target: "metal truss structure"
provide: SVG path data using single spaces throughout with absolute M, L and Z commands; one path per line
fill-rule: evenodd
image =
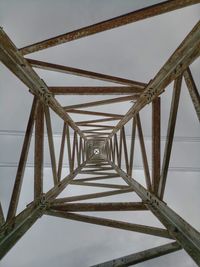
M 171 239 L 171 243 L 106 262 L 94 266 L 128 266 L 183 249 L 191 256 L 198 266 L 200 266 L 200 233 L 184 220 L 163 201 L 172 147 L 182 80 L 185 79 L 198 119 L 200 119 L 200 98 L 189 67 L 200 55 L 200 22 L 197 23 L 173 54 L 148 84 L 108 75 L 25 58 L 24 55 L 114 28 L 195 4 L 200 3 L 196 0 L 175 0 L 164 2 L 105 21 L 18 49 L 1 27 L 0 32 L 0 61 L 24 83 L 34 97 L 27 126 L 7 217 L 0 208 L 0 257 L 2 258 L 43 214 L 99 225 L 127 230 L 160 237 Z M 116 83 L 121 86 L 99 87 L 48 87 L 42 79 L 38 76 L 33 67 Z M 150 211 L 163 224 L 163 228 L 153 227 L 80 214 L 77 212 L 120 211 L 128 211 Z M 34 175 L 34 199 L 23 211 L 17 214 L 17 210 L 29 148 L 33 131 L 35 126 Z M 174 83 L 166 141 L 162 163 L 160 153 L 160 113 L 161 103 L 159 97 L 170 83 Z M 140 111 L 148 104 L 152 104 L 152 171 L 150 171 L 143 135 Z M 56 98 L 57 95 L 70 95 L 72 94 L 100 95 L 105 94 L 123 95 L 115 98 L 62 107 Z M 44 123 L 47 130 L 54 186 L 47 192 L 43 193 L 43 162 L 44 140 Z M 138 131 L 146 183 L 145 187 L 138 183 L 132 176 L 134 156 L 134 144 L 136 130 Z M 63 121 L 63 131 L 58 165 L 56 161 L 50 113 L 50 109 L 56 113 Z M 124 115 L 101 112 L 87 111 L 84 108 L 123 102 L 132 100 L 133 104 L 129 111 Z M 110 189 L 110 191 L 59 198 L 59 194 L 70 184 L 82 186 L 89 186 Z M 81 201 L 128 193 L 132 192 L 140 197 L 141 202 L 81 202 Z M 99 119 L 75 122 L 70 118 L 71 113 L 104 117 Z M 69 162 L 69 173 L 62 177 L 63 155 L 66 148 L 67 150 Z M 128 124 L 132 124 L 131 146 L 127 147 L 126 128 Z M 117 180 L 116 184 L 110 183 L 101 183 L 97 181 L 113 179 Z M 116 126 L 105 125 L 102 123 L 117 120 Z M 80 178 L 79 174 L 87 174 L 90 178 Z M 121 168 L 123 159 L 125 163 L 125 171 Z M 73 132 L 73 142 L 70 141 L 70 132 Z M 125 185 L 121 185 L 120 180 L 125 181 Z

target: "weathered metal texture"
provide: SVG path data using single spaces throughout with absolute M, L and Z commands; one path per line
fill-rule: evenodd
M 79 126 L 89 123 L 95 123 L 104 122 L 111 121 L 120 120 L 120 118 L 112 117 L 111 118 L 99 119 L 93 120 L 83 121 L 77 122 L 75 123 Z
M 160 170 L 161 146 L 161 125 L 160 103 L 160 99 L 158 96 L 152 103 L 152 188 L 153 192 L 157 195 L 159 185 L 160 177 Z
M 130 96 L 126 96 L 115 98 L 109 99 L 97 101 L 85 103 L 74 105 L 62 107 L 67 111 L 68 109 L 85 108 L 95 106 L 111 104 L 122 102 L 129 101 L 139 98 L 138 97 L 137 95 L 128 95 Z
M 63 211 L 59 211 L 51 209 L 45 211 L 45 214 L 58 217 L 79 221 L 88 223 L 100 225 L 109 227 L 116 228 L 123 230 L 133 231 L 145 234 L 158 236 L 161 237 L 167 238 L 171 238 L 167 230 L 161 228 L 148 226 L 135 224 L 108 219 L 91 216 L 83 215 L 75 213 L 70 213 Z
M 162 167 L 160 178 L 158 190 L 158 196 L 162 199 L 163 197 L 166 183 L 169 165 L 172 148 L 173 141 L 175 128 L 177 115 L 179 102 L 181 89 L 182 80 L 182 76 L 180 76 L 180 77 L 176 79 L 174 83 L 173 94 L 171 103 L 170 114 L 168 123 L 167 136 L 164 152 Z
M 199 57 L 200 53 L 200 22 L 198 22 L 192 30 L 187 36 L 176 50 L 156 75 L 150 82 L 143 93 L 141 94 L 139 98 L 133 106 L 129 110 L 124 117 L 116 126 L 109 137 L 111 138 L 113 135 L 115 133 L 143 108 L 149 103 L 153 101 L 155 98 L 161 94 L 169 83 L 177 78 L 195 59 Z
M 134 155 L 135 140 L 136 124 L 136 120 L 137 119 L 133 118 L 132 125 L 131 141 L 130 154 L 130 161 L 129 168 L 128 172 L 127 172 L 129 176 L 132 176 L 133 165 Z
M 24 56 L 25 55 L 31 53 L 51 47 L 64 43 L 85 37 L 94 34 L 108 30 L 141 20 L 168 12 L 194 4 L 200 3 L 200 0 L 174 0 L 172 1 L 165 1 L 165 2 L 138 10 L 132 12 L 118 17 L 114 18 L 89 26 L 67 33 L 48 39 L 44 41 L 40 42 L 21 48 L 20 50 Z
M 126 185 L 111 184 L 105 183 L 100 183 L 88 182 L 84 182 L 73 180 L 75 181 L 71 181 L 70 184 L 74 185 L 85 186 L 100 187 L 105 188 L 123 189 L 127 189 L 130 188 Z
M 27 208 L 21 213 L 14 218 L 9 221 L 9 224 L 4 224 L 0 232 L 0 259 L 2 259 L 7 253 L 17 242 L 27 231 L 36 221 L 41 215 L 40 205 L 38 208 L 33 208 L 32 206 Z
M 131 266 L 148 260 L 152 259 L 175 252 L 182 249 L 182 248 L 177 242 L 173 242 L 173 243 L 166 244 L 143 251 L 132 254 L 122 257 L 109 261 L 95 265 L 91 266 L 92 267 L 120 267 Z
M 154 195 L 154 194 L 147 190 L 140 184 L 135 180 L 131 178 L 122 170 L 117 166 L 110 162 L 113 167 L 117 172 L 127 183 L 131 188 L 131 186 L 146 205 L 151 212 L 155 215 L 168 230 L 170 234 L 185 250 L 193 259 L 199 266 L 200 264 L 200 233 L 184 220 L 175 212 L 171 209 L 162 201 Z
M 0 202 L 0 228 L 5 222 L 5 220 L 3 210 Z
M 67 127 L 65 122 L 63 125 L 62 140 L 61 138 L 60 153 L 59 158 L 58 169 L 57 173 L 58 181 L 62 180 L 61 179 L 61 175 L 63 163 L 64 150 L 65 146 L 66 129 L 66 127 Z
M 115 190 L 103 192 L 98 193 L 94 193 L 82 195 L 73 196 L 71 197 L 59 198 L 54 200 L 54 203 L 73 202 L 76 201 L 92 199 L 115 195 L 129 193 L 134 191 L 131 189 L 123 189 L 121 190 Z
M 83 110 L 72 109 L 68 109 L 67 112 L 70 113 L 82 114 L 87 115 L 99 116 L 108 117 L 112 117 L 119 118 L 119 119 L 123 118 L 123 115 L 110 113 L 100 112 L 91 111 Z
M 36 117 L 35 128 L 35 144 L 34 163 L 34 198 L 35 200 L 41 197 L 41 196 L 43 192 L 43 172 L 44 144 L 44 108 L 43 103 L 39 102 L 38 104 Z
M 81 127 L 85 126 L 83 127 L 90 127 L 95 128 L 93 127 L 97 128 L 101 128 L 103 129 L 98 129 L 99 130 L 112 129 L 115 127 L 113 126 L 106 125 L 94 124 L 87 123 L 83 125 L 81 125 Z M 96 130 L 96 129 L 92 129 L 92 131 Z
M 147 157 L 145 145 L 144 140 L 142 129 L 139 113 L 136 116 L 136 123 L 138 131 L 139 138 L 141 150 L 142 157 L 144 170 L 146 183 L 147 188 L 150 190 L 152 189 L 151 180 L 150 175 L 148 162 Z
M 191 72 L 189 68 L 187 68 L 183 74 L 184 75 L 185 81 L 187 85 L 191 98 L 194 105 L 195 111 L 196 109 L 197 116 L 200 122 L 200 96 L 195 83 Z
M 37 220 L 37 219 L 41 217 L 44 211 L 48 205 L 48 201 L 52 200 L 58 196 L 66 187 L 73 178 L 79 173 L 81 169 L 85 166 L 86 162 L 84 162 L 75 170 L 65 177 L 62 181 L 58 183 L 51 189 L 47 193 L 42 195 L 40 199 L 38 199 L 34 202 L 30 203 L 26 209 L 25 209 L 19 214 L 8 222 L 4 224 L 0 231 L 0 259 L 4 257 L 6 254 L 16 243 L 26 232 Z
M 124 87 L 119 86 L 115 87 L 111 86 L 105 87 L 107 86 L 101 87 L 95 87 L 93 86 L 89 87 L 90 86 L 84 87 L 80 87 L 76 86 L 72 87 L 57 87 L 53 86 L 55 87 L 49 87 L 49 91 L 54 94 L 57 95 L 122 95 L 133 94 L 138 95 L 144 91 L 144 89 L 136 88 L 138 87 L 126 86 L 122 86 Z
M 17 171 L 15 181 L 11 198 L 7 216 L 7 221 L 9 220 L 16 215 L 17 205 L 18 207 L 19 198 L 21 190 L 24 174 L 27 158 L 31 140 L 34 123 L 36 113 L 37 109 L 37 100 L 38 99 L 34 98 L 29 118 L 23 143 L 22 149 L 19 162 Z
M 29 89 L 31 93 L 39 98 L 41 102 L 50 107 L 59 116 L 65 121 L 68 122 L 71 127 L 78 132 L 80 136 L 85 137 L 80 130 L 76 125 L 71 118 L 65 111 L 54 97 L 52 93 L 48 89 L 47 85 L 45 83 L 37 74 L 33 69 L 26 59 L 24 58 L 16 47 L 3 30 L 4 29 L 0 28 L 0 59 L 4 65 L 20 79 Z
M 44 108 L 46 121 L 47 132 L 49 144 L 49 149 L 51 160 L 52 170 L 53 176 L 54 184 L 55 186 L 58 181 L 57 170 L 57 168 L 55 154 L 54 143 L 53 139 L 53 135 L 51 123 L 50 113 L 49 108 L 45 106 Z
M 54 64 L 36 60 L 31 59 L 27 59 L 30 64 L 34 67 L 46 70 L 57 71 L 63 73 L 67 73 L 67 74 L 79 76 L 94 79 L 106 81 L 114 83 L 121 84 L 129 86 L 132 86 L 132 90 L 135 90 L 135 92 L 141 92 L 147 84 L 131 80 L 113 76 L 105 74 L 99 73 L 94 72 L 76 68 L 74 68 L 66 66 Z M 63 95 L 64 93 L 62 88 L 58 90 L 58 88 L 55 90 L 50 89 L 52 93 L 57 94 L 61 94 Z
M 168 1 L 103 22 L 68 33 L 24 48 L 19 51 L 1 28 L 0 33 L 0 59 L 22 82 L 26 84 L 35 97 L 25 137 L 7 219 L 5 223 L 4 215 L 0 204 L 0 259 L 4 256 L 7 252 L 33 224 L 43 213 L 73 220 L 168 238 L 176 239 L 177 243 L 172 243 L 111 261 L 104 266 L 126 266 L 175 251 L 183 247 L 200 267 L 200 234 L 165 204 L 162 200 L 166 182 L 175 126 L 182 78 L 183 74 L 199 119 L 200 115 L 200 98 L 190 70 L 188 66 L 200 55 L 200 21 L 195 27 L 148 85 L 143 83 L 109 75 L 23 58 L 22 53 L 27 53 L 39 50 L 116 27 L 200 2 L 188 0 L 182 1 Z M 118 87 L 48 87 L 39 77 L 32 67 L 61 72 L 126 85 Z M 20 193 L 33 125 L 36 116 L 35 141 L 35 148 L 34 201 L 28 205 L 24 211 L 15 216 Z M 76 212 L 142 210 L 150 210 L 161 222 L 166 229 L 83 215 L 69 212 Z M 174 90 L 169 120 L 167 137 L 161 174 L 160 173 L 160 101 L 158 97 L 164 90 L 169 83 L 175 79 Z M 152 175 L 152 188 L 139 114 L 140 110 L 153 101 L 153 125 L 152 154 L 153 158 Z M 63 108 L 55 99 L 54 94 L 132 94 L 127 96 L 74 105 Z M 47 130 L 54 182 L 54 187 L 44 194 L 42 186 L 44 123 L 44 111 L 46 116 Z M 133 163 L 134 144 L 136 124 L 138 128 L 147 185 L 147 189 L 131 178 Z M 58 168 L 56 173 L 56 163 L 49 107 L 54 111 L 64 120 L 64 124 Z M 75 110 L 75 108 L 84 108 L 121 102 L 135 100 L 136 102 L 126 115 L 113 114 L 93 111 Z M 75 185 L 118 189 L 109 191 L 55 199 L 68 184 Z M 136 192 L 142 201 L 138 203 L 132 202 L 73 203 L 69 202 L 92 199 L 121 194 Z M 89 115 L 108 117 L 104 119 L 85 121 L 75 123 L 66 112 Z M 67 145 L 70 173 L 61 180 L 61 172 L 63 165 L 64 146 L 67 140 Z M 125 125 L 132 117 L 133 119 L 130 153 L 130 161 L 126 142 Z M 108 122 L 112 120 L 120 120 L 116 127 L 105 125 L 96 125 L 92 123 Z M 91 142 L 101 149 L 100 155 L 95 156 L 92 148 L 86 145 Z M 99 180 L 107 179 L 117 178 L 116 184 L 98 183 Z M 73 180 L 78 173 L 93 175 L 92 177 Z M 74 133 L 73 147 L 71 152 L 69 127 L 71 127 Z M 124 150 L 126 173 L 120 169 Z M 120 177 L 124 179 L 127 185 L 117 184 Z M 91 127 L 94 129 L 82 131 L 77 125 L 84 127 Z M 100 132 L 109 129 L 113 132 Z M 107 159 L 112 167 L 108 167 Z M 88 169 L 82 171 L 83 166 Z M 117 137 L 117 131 L 121 132 Z M 109 172 L 112 168 L 115 172 Z M 83 133 L 88 133 L 86 137 Z M 87 166 L 85 161 L 87 157 Z
M 136 211 L 145 210 L 147 209 L 145 205 L 141 202 L 124 202 L 104 203 L 84 203 L 60 204 L 61 203 L 58 204 L 53 202 L 50 207 L 51 208 L 55 210 L 65 211 L 82 212 L 89 212 L 95 211 L 93 212 L 100 211 Z

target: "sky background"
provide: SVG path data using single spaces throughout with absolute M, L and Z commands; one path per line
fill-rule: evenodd
M 122 77 L 148 83 L 198 21 L 200 16 L 200 4 L 122 27 L 28 55 L 27 57 L 45 61 Z M 71 267 L 88 266 L 163 244 L 169 242 L 169 240 L 151 236 L 51 217 L 44 216 L 30 229 L 0 263 L 0 267 L 48 266 Z M 18 48 L 85 26 L 129 12 L 162 1 L 130 0 L 100 0 L 60 0 L 56 1 L 50 0 L 0 0 L 0 24 Z M 186 87 L 183 82 L 171 161 L 164 201 L 198 230 L 200 230 L 200 219 L 198 214 L 200 199 L 199 193 L 200 183 L 199 175 L 200 141 L 198 120 Z M 5 214 L 8 207 L 27 120 L 29 115 L 32 98 L 25 85 L 20 82 L 6 67 L 0 64 L 0 104 L 2 112 L 0 114 L 0 198 Z M 93 85 L 100 86 L 114 84 L 74 76 L 40 70 L 36 70 L 49 86 L 62 86 L 66 85 L 79 86 Z M 169 255 L 136 265 L 140 267 L 154 267 L 183 266 L 190 267 L 197 266 L 183 250 Z M 92 214 L 98 216 L 162 227 L 158 220 L 148 212 L 115 212 L 111 213 Z M 33 198 L 33 138 L 24 179 L 18 212 L 22 210 Z M 161 98 L 162 107 L 161 114 L 162 156 L 164 148 L 173 85 L 169 85 Z M 149 105 L 141 113 L 141 117 L 149 161 L 151 166 L 151 106 Z M 85 109 L 90 110 L 125 114 L 132 105 L 131 101 L 112 105 Z M 110 98 L 103 96 L 67 96 L 58 98 L 62 105 L 70 105 L 83 102 Z M 134 178 L 144 184 L 144 177 L 138 139 L 136 136 L 136 145 Z M 62 121 L 52 112 L 52 121 L 54 133 L 55 149 L 58 155 L 62 128 Z M 45 162 L 44 179 L 46 192 L 52 185 L 52 174 L 49 167 L 50 161 L 46 137 L 45 138 Z M 95 189 L 77 186 L 69 186 L 61 196 L 95 192 Z M 133 193 L 112 197 L 104 198 L 100 201 L 139 201 L 138 197 Z M 198 58 L 190 67 L 198 88 L 200 84 L 200 61 Z M 130 142 L 131 124 L 127 124 L 126 128 L 128 147 Z M 66 152 L 63 176 L 68 173 L 67 158 Z M 76 121 L 90 118 L 76 115 L 71 116 Z

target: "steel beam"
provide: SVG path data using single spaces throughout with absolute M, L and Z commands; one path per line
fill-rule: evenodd
M 14 185 L 8 211 L 7 217 L 7 221 L 14 217 L 16 214 L 18 204 L 23 180 L 25 168 L 27 160 L 32 134 L 34 125 L 35 117 L 37 109 L 37 105 L 38 103 L 36 98 L 34 98 L 29 118 L 26 130 L 24 139 L 21 153 L 17 171 Z
M 142 157 L 144 169 L 145 178 L 147 187 L 150 191 L 151 189 L 152 188 L 150 175 L 148 162 L 147 157 L 145 145 L 144 140 L 142 129 L 139 113 L 136 116 L 136 123 L 138 131 L 139 138 L 141 150 Z
M 167 1 L 138 10 L 101 22 L 73 31 L 51 38 L 22 48 L 20 50 L 24 55 L 52 47 L 61 44 L 95 34 L 101 32 L 125 25 L 148 18 L 165 13 L 185 7 L 191 5 L 195 4 L 200 3 L 200 0 L 174 0 L 172 1 Z
M 156 227 L 134 224 L 126 222 L 118 221 L 109 219 L 83 215 L 80 214 L 70 213 L 63 211 L 59 211 L 51 209 L 45 211 L 45 214 L 52 216 L 60 217 L 62 218 L 79 221 L 88 223 L 93 224 L 104 226 L 121 229 L 121 230 L 125 230 L 137 232 L 145 234 L 157 236 L 165 238 L 171 238 L 168 232 L 164 229 Z
M 31 59 L 27 59 L 28 61 L 33 67 L 42 69 L 46 70 L 55 71 L 63 73 L 67 73 L 67 74 L 79 76 L 94 79 L 101 80 L 114 83 L 121 84 L 129 86 L 132 86 L 132 90 L 135 90 L 135 92 L 139 92 L 143 90 L 146 85 L 147 84 L 131 80 L 113 76 L 105 74 L 99 73 L 94 72 L 76 68 L 55 64 L 50 63 Z M 58 89 L 54 90 L 50 89 L 53 94 L 61 94 L 63 95 L 65 93 L 62 88 L 60 89 L 56 88 Z
M 83 110 L 72 109 L 68 109 L 67 112 L 68 113 L 82 114 L 85 115 L 99 116 L 108 117 L 112 117 L 119 118 L 119 119 L 123 118 L 123 115 L 117 114 L 108 113 L 102 112 L 89 111 Z
M 147 190 L 139 183 L 134 179 L 130 177 L 122 170 L 117 166 L 110 162 L 111 165 L 116 171 L 127 183 L 131 187 L 132 187 L 144 203 L 146 203 L 147 208 L 155 215 L 166 228 L 170 234 L 185 250 L 193 259 L 200 267 L 200 233 L 195 229 L 168 206 L 151 192 Z
M 188 88 L 188 90 L 190 94 L 192 101 L 194 105 L 194 107 L 196 111 L 197 116 L 200 122 L 200 96 L 195 83 L 191 72 L 189 67 L 188 67 L 183 74 L 185 79 L 186 84 Z
M 139 252 L 125 256 L 109 261 L 95 265 L 91 266 L 92 267 L 116 267 L 131 266 L 148 260 L 152 259 L 175 252 L 182 249 L 182 247 L 176 242 L 172 242 L 174 243 L 170 243 L 152 248 L 144 251 Z
M 63 125 L 62 139 L 61 137 L 61 139 L 60 152 L 58 165 L 58 169 L 57 173 L 58 181 L 62 180 L 61 179 L 61 176 L 63 164 L 63 160 L 64 152 L 65 144 L 66 132 L 66 128 L 67 126 L 65 122 Z
M 171 104 L 169 120 L 168 122 L 167 137 L 165 145 L 162 167 L 160 178 L 158 190 L 158 196 L 162 199 L 164 195 L 164 193 L 167 177 L 170 159 L 173 141 L 175 128 L 177 115 L 179 102 L 181 89 L 182 81 L 182 76 L 180 76 L 180 77 L 176 79 L 174 83 L 173 94 Z
M 143 89 L 131 86 L 122 86 L 124 87 L 119 86 L 115 87 L 111 86 L 96 87 L 98 86 L 85 86 L 80 87 L 76 86 L 54 87 L 56 86 L 52 87 L 53 86 L 49 87 L 49 91 L 55 95 L 121 95 L 134 94 L 138 95 L 144 91 L 144 87 Z
M 147 209 L 145 205 L 141 202 L 122 202 L 94 203 L 82 203 L 60 204 L 53 202 L 50 207 L 52 209 L 60 211 L 65 211 L 70 212 L 68 211 L 75 212 L 83 212 L 110 211 L 140 211 L 145 210 Z
M 184 70 L 197 58 L 199 57 L 200 53 L 200 22 L 198 22 L 192 30 L 186 37 L 180 45 L 155 76 L 150 82 L 143 93 L 140 96 L 134 105 L 129 110 L 123 118 L 119 122 L 113 130 L 109 137 L 110 138 L 120 129 L 143 108 L 152 101 L 163 92 L 166 87 L 174 80 L 181 75 Z
M 160 178 L 160 170 L 161 144 L 161 125 L 160 108 L 161 110 L 160 103 L 160 99 L 158 96 L 152 103 L 152 189 L 153 191 L 157 196 Z
M 71 127 L 78 132 L 80 136 L 85 137 L 80 130 L 76 125 L 71 118 L 65 111 L 54 97 L 52 93 L 49 91 L 47 86 L 43 80 L 36 73 L 28 62 L 22 55 L 17 48 L 3 30 L 4 29 L 0 28 L 0 59 L 4 65 L 20 79 L 29 89 L 31 93 L 39 98 L 41 102 L 48 106 L 60 117 L 66 122 L 68 122 Z
M 112 104 L 116 103 L 129 101 L 137 99 L 139 97 L 136 95 L 128 95 L 130 96 L 125 96 L 116 98 L 108 99 L 97 101 L 85 103 L 75 105 L 67 106 L 62 107 L 67 111 L 69 109 L 85 108 L 95 106 L 103 105 Z
M 57 197 L 66 187 L 70 182 L 81 170 L 85 166 L 86 162 L 84 162 L 75 170 L 65 177 L 62 181 L 58 183 L 51 189 L 45 194 L 41 196 L 41 198 L 29 204 L 26 209 L 25 209 L 19 214 L 4 224 L 0 230 L 0 259 L 4 257 L 5 255 L 16 243 L 38 219 L 42 216 L 44 211 L 47 207 L 49 201 L 51 201 Z
M 43 192 L 43 175 L 44 147 L 44 108 L 43 103 L 39 102 L 38 105 L 36 117 L 35 128 L 35 144 L 34 163 L 34 198 L 35 200 L 39 198 L 40 198 Z
M 120 120 L 120 118 L 112 117 L 110 118 L 99 119 L 93 120 L 84 121 L 74 122 L 79 126 L 86 124 L 103 122 L 111 121 Z
M 53 135 L 51 123 L 50 112 L 48 107 L 46 106 L 45 105 L 44 109 L 46 121 L 47 135 L 48 135 L 49 149 L 51 161 L 52 172 L 53 174 L 54 186 L 58 182 L 57 169 L 55 154 L 54 143 L 53 139 Z
M 92 199 L 97 198 L 105 197 L 115 195 L 129 193 L 134 191 L 131 189 L 123 189 L 121 190 L 115 190 L 103 192 L 87 194 L 83 195 L 78 195 L 70 197 L 60 198 L 55 199 L 53 202 L 54 203 L 72 202 L 76 201 Z

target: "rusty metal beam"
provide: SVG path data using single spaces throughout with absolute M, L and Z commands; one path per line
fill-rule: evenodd
M 0 29 L 0 59 L 4 65 L 20 79 L 29 89 L 32 94 L 38 97 L 38 99 L 46 105 L 50 107 L 55 113 L 65 121 L 68 122 L 71 127 L 78 132 L 80 136 L 85 137 L 80 130 L 70 117 L 61 106 L 50 91 L 49 91 L 47 86 L 43 80 L 36 73 L 28 62 L 22 55 L 14 44 L 6 34 L 1 27 Z
M 88 36 L 101 32 L 125 25 L 148 18 L 168 12 L 182 8 L 191 5 L 195 4 L 200 3 L 200 1 L 196 0 L 174 0 L 172 1 L 167 1 L 138 10 L 101 22 L 73 31 L 51 38 L 22 48 L 20 50 L 24 55 L 52 47 L 61 44 L 68 42 Z
M 73 113 L 87 115 L 99 116 L 108 117 L 115 117 L 120 119 L 123 118 L 123 115 L 110 113 L 100 112 L 91 111 L 81 110 L 73 109 L 69 109 L 68 108 L 67 113 Z
M 144 140 L 142 129 L 139 113 L 136 116 L 136 123 L 138 131 L 139 140 L 141 149 L 142 158 L 143 162 L 144 170 L 146 185 L 149 190 L 151 190 L 151 188 L 152 188 L 150 175 L 148 162 L 147 157 L 145 145 Z
M 175 80 L 174 84 L 173 93 L 171 104 L 169 119 L 168 123 L 167 136 L 165 146 L 163 159 L 161 172 L 158 190 L 158 196 L 162 199 L 164 195 L 164 193 L 167 177 L 170 159 L 172 148 L 173 141 L 175 128 L 177 115 L 179 102 L 181 89 L 182 81 L 182 76 L 179 77 L 179 78 Z
M 5 219 L 2 207 L 1 202 L 0 204 L 0 227 L 5 223 Z
M 44 109 L 46 121 L 47 132 L 49 145 L 49 149 L 51 160 L 52 171 L 53 175 L 54 184 L 55 186 L 58 181 L 57 170 L 57 168 L 55 154 L 54 143 L 53 139 L 53 135 L 51 121 L 49 107 L 45 106 Z
M 144 91 L 144 87 L 143 89 L 131 86 L 122 86 L 124 87 L 119 86 L 115 87 L 111 86 L 105 86 L 101 87 L 93 86 L 85 86 L 80 87 L 76 86 L 71 87 L 73 86 L 58 87 L 54 86 L 55 87 L 50 86 L 49 89 L 49 91 L 55 95 L 124 95 L 133 94 L 138 95 Z
M 73 170 L 72 156 L 71 154 L 71 147 L 70 134 L 69 127 L 67 124 L 66 128 L 66 132 L 67 144 L 68 158 L 69 165 L 70 171 L 71 173 Z
M 74 181 L 82 181 L 80 182 L 90 181 L 105 180 L 105 179 L 108 180 L 106 179 L 121 178 L 117 175 L 113 176 L 100 176 L 96 177 L 86 178 L 77 179 Z
M 108 188 L 119 189 L 128 189 L 128 186 L 126 185 L 111 184 L 103 183 L 86 182 L 84 182 L 73 180 L 75 181 L 71 181 L 70 184 L 73 185 L 85 186 L 98 187 Z
M 58 165 L 58 169 L 57 173 L 58 181 L 62 180 L 61 179 L 61 176 L 63 164 L 63 160 L 64 152 L 65 142 L 66 132 L 66 128 L 67 126 L 65 122 L 64 121 L 63 128 L 62 137 L 61 139 L 60 152 Z
M 114 127 L 115 126 L 104 125 L 100 125 L 92 124 L 86 123 L 88 124 L 81 125 L 82 128 L 83 126 L 86 127 L 95 127 L 93 130 L 92 128 L 92 131 L 96 130 L 100 130 L 99 131 L 107 129 L 108 130 L 109 129 L 113 129 Z M 95 129 L 97 128 L 96 127 L 100 128 L 102 129 Z
M 135 140 L 136 126 L 136 120 L 134 116 L 132 123 L 132 127 L 131 140 L 130 155 L 130 161 L 128 173 L 129 176 L 132 176 L 133 165 L 134 155 Z
M 33 67 L 42 69 L 46 70 L 55 71 L 68 74 L 73 75 L 90 78 L 93 79 L 101 80 L 114 83 L 121 84 L 129 86 L 132 86 L 132 90 L 135 90 L 135 94 L 137 91 L 138 93 L 142 91 L 146 85 L 147 84 L 131 80 L 113 76 L 105 74 L 99 73 L 94 72 L 76 68 L 50 63 L 31 59 L 27 59 L 28 61 Z M 58 89 L 54 90 L 50 89 L 53 94 L 62 94 L 64 93 L 62 88 L 60 89 L 56 88 Z
M 78 195 L 70 197 L 60 198 L 55 199 L 53 202 L 55 203 L 72 202 L 76 201 L 92 199 L 97 198 L 105 197 L 115 195 L 129 193 L 134 191 L 131 189 L 123 189 L 121 190 L 115 190 L 103 192 L 87 194 L 83 195 Z
M 62 181 L 57 184 L 39 199 L 34 202 L 30 203 L 22 212 L 8 222 L 4 224 L 0 230 L 0 259 L 4 257 L 5 255 L 17 242 L 27 231 L 36 221 L 39 218 L 43 215 L 43 211 L 47 206 L 48 201 L 51 201 L 59 195 L 66 187 L 73 178 L 79 173 L 81 169 L 86 165 L 86 161 L 75 170 L 65 177 Z
M 116 98 L 108 99 L 97 101 L 90 102 L 86 103 L 79 104 L 68 106 L 64 106 L 63 108 L 67 111 L 68 109 L 85 108 L 95 106 L 111 104 L 122 102 L 131 101 L 136 99 L 139 97 L 136 95 L 128 95 L 130 96 L 125 96 Z
M 35 200 L 41 197 L 41 196 L 43 192 L 43 173 L 44 147 L 44 107 L 43 103 L 39 102 L 38 104 L 36 117 L 35 126 L 35 145 L 34 164 L 34 198 Z
M 168 230 L 170 234 L 185 250 L 193 259 L 199 266 L 200 264 L 200 233 L 194 228 L 189 224 L 174 211 L 167 205 L 152 193 L 144 188 L 143 186 L 134 179 L 130 177 L 122 170 L 117 166 L 110 162 L 111 165 L 122 178 L 126 181 L 128 185 L 134 189 L 137 194 L 146 205 L 148 208 L 160 221 Z
M 139 211 L 148 210 L 142 202 L 113 202 L 93 203 L 79 203 L 63 204 L 52 202 L 50 206 L 50 209 L 61 211 L 74 212 L 87 212 L 106 211 Z
M 79 126 L 90 123 L 95 123 L 104 122 L 111 121 L 120 120 L 120 118 L 113 117 L 109 118 L 101 119 L 92 120 L 84 121 L 74 122 Z
M 152 235 L 167 238 L 171 238 L 167 230 L 156 227 L 134 224 L 126 222 L 118 221 L 109 219 L 83 215 L 80 214 L 70 213 L 62 211 L 57 211 L 52 209 L 50 210 L 45 211 L 45 214 L 52 216 L 60 217 L 62 218 L 79 221 L 88 223 L 93 224 L 105 226 L 115 228 L 119 228 L 117 229 L 132 231 L 150 235 Z
M 123 118 L 119 122 L 113 130 L 109 137 L 110 138 L 124 125 L 143 108 L 152 101 L 163 92 L 166 87 L 174 80 L 181 75 L 181 74 L 195 59 L 199 57 L 200 53 L 200 22 L 198 22 L 176 50 L 159 71 L 155 76 L 150 82 L 143 93 L 140 96 L 134 105 L 129 110 Z
M 160 178 L 160 170 L 161 144 L 161 125 L 160 108 L 161 110 L 160 103 L 161 105 L 160 97 L 158 97 L 154 99 L 152 103 L 152 189 L 153 191 L 157 196 Z
M 27 160 L 28 154 L 29 149 L 32 135 L 37 107 L 38 102 L 37 101 L 36 96 L 33 101 L 31 110 L 28 122 L 24 139 L 22 148 L 19 162 L 17 171 L 14 185 L 10 202 L 7 217 L 7 221 L 8 221 L 13 217 L 16 215 L 17 208 L 23 180 L 25 168 Z
M 125 256 L 112 260 L 106 262 L 91 266 L 92 267 L 110 267 L 117 266 L 115 267 L 126 266 L 132 266 L 139 263 L 152 259 L 175 252 L 182 249 L 182 247 L 176 242 L 172 242 L 174 243 L 170 243 L 152 248 L 144 251 L 139 252 Z
M 190 94 L 194 107 L 196 111 L 197 116 L 200 122 L 200 96 L 195 83 L 191 72 L 189 67 L 188 67 L 183 74 L 184 76 L 185 81 L 188 88 L 188 90 Z

